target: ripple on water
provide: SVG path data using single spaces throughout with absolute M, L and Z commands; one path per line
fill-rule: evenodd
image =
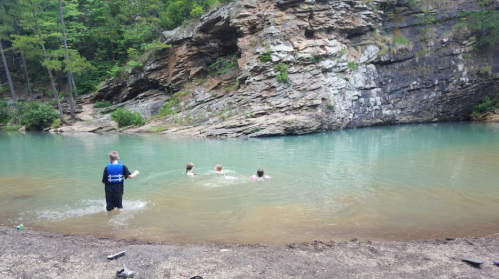
M 146 208 L 147 203 L 143 201 L 135 201 L 125 200 L 127 201 L 123 201 L 123 206 L 125 210 L 116 215 L 112 216 L 109 220 L 109 224 L 113 225 L 114 227 L 123 228 L 128 228 L 129 224 L 129 220 L 133 219 L 134 218 L 136 213 Z
M 75 205 L 71 206 L 68 205 L 54 209 L 48 210 L 42 210 L 37 212 L 37 221 L 57 221 L 87 216 L 96 214 L 100 214 L 105 212 L 105 203 L 103 203 L 103 200 L 79 200 Z M 124 208 L 131 212 L 142 210 L 146 207 L 147 203 L 143 201 L 134 201 L 125 200 L 123 203 Z

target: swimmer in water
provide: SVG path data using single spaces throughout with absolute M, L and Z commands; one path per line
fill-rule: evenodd
M 255 181 L 270 179 L 272 177 L 270 177 L 266 175 L 264 175 L 264 173 L 263 169 L 258 169 L 257 171 L 257 175 L 255 175 L 251 176 L 251 179 Z
M 218 164 L 219 165 L 216 165 L 215 169 L 215 173 L 218 174 L 225 175 L 225 173 L 222 169 L 222 165 Z
M 192 162 L 188 162 L 190 163 L 187 163 L 186 168 L 186 175 L 189 176 L 194 176 L 195 174 L 194 172 L 193 174 L 194 164 Z

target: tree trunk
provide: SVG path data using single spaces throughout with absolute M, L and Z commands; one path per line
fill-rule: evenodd
M 76 118 L 75 114 L 73 98 L 73 87 L 71 82 L 72 80 L 72 75 L 71 71 L 67 70 L 68 85 L 70 108 L 71 119 L 75 119 Z M 59 0 L 59 11 L 60 19 L 62 27 L 62 32 L 65 51 L 65 58 L 67 64 L 69 60 L 68 53 L 67 41 L 64 22 L 62 7 L 62 0 Z
M 30 83 L 29 77 L 27 69 L 26 61 L 23 54 L 21 52 L 21 57 L 24 70 L 26 80 L 28 89 L 29 97 L 30 95 L 30 100 L 33 101 L 33 97 L 32 90 Z
M 29 76 L 26 63 L 26 60 L 24 56 L 23 51 L 20 52 L 22 63 L 22 67 L 24 68 L 24 72 L 28 90 L 29 96 L 30 101 L 33 101 L 34 97 L 33 99 L 32 89 L 30 83 Z M 20 35 L 18 26 L 17 25 L 17 21 L 15 24 L 15 30 L 17 35 Z M 10 3 L 12 3 L 11 1 Z
M 54 95 L 55 98 L 57 102 L 59 114 L 61 121 L 61 123 L 66 123 L 63 113 L 61 104 L 60 103 L 58 92 L 55 83 L 52 73 L 49 67 L 46 67 L 50 80 Z M 44 56 L 44 60 L 49 60 L 48 59 L 44 45 L 42 36 L 39 25 L 37 19 L 36 14 L 34 10 L 32 10 L 33 16 L 36 24 L 38 35 L 40 39 L 40 42 Z
M 4 63 L 5 70 L 7 77 L 10 89 L 12 94 L 13 100 L 17 102 L 18 100 L 17 96 L 16 96 L 12 80 L 10 74 L 7 62 L 3 49 L 3 47 L 0 40 L 0 51 L 3 63 Z
M 75 95 L 76 96 L 78 96 L 77 90 L 74 78 L 73 74 L 72 77 L 72 79 L 71 79 Z

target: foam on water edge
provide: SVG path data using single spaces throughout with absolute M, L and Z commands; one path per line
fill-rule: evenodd
M 76 218 L 101 213 L 105 211 L 105 201 L 101 200 L 87 200 L 80 200 L 73 206 L 66 205 L 52 210 L 44 210 L 37 212 L 37 219 L 40 220 L 51 220 L 49 221 L 63 220 L 71 218 Z M 127 211 L 136 212 L 146 208 L 147 202 L 142 201 L 138 200 L 134 201 L 126 200 L 122 202 L 125 209 L 125 213 Z

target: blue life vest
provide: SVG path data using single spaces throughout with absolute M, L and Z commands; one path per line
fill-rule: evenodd
M 119 183 L 124 181 L 123 169 L 123 165 L 121 162 L 117 162 L 119 163 L 117 164 L 108 163 L 107 168 L 108 179 L 107 181 L 111 183 Z

